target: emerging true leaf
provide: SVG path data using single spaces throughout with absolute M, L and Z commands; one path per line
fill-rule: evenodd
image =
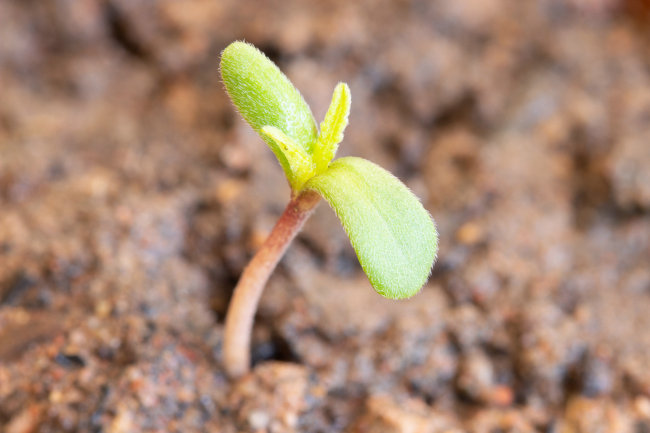
M 436 257 L 438 242 L 437 232 L 431 217 L 411 191 L 398 179 L 382 168 L 364 159 L 353 157 L 346 157 L 334 161 L 325 172 L 310 179 L 304 187 L 316 191 L 325 198 L 337 214 L 352 243 L 362 267 L 376 291 L 385 297 L 396 299 L 409 297 L 417 293 L 426 281 Z
M 316 164 L 318 173 L 324 170 L 334 157 L 338 148 L 338 144 L 342 141 L 344 131 L 348 123 L 348 119 L 350 110 L 351 96 L 349 87 L 344 83 L 339 83 L 334 90 L 330 106 L 323 121 L 320 126 L 320 131 L 314 153 L 314 161 Z
M 264 126 L 271 126 L 277 128 L 303 149 L 306 154 L 311 155 L 317 136 L 317 127 L 310 109 L 298 91 L 276 65 L 254 46 L 238 41 L 232 43 L 223 51 L 220 64 L 222 78 L 229 96 L 246 121 L 259 133 Z M 287 175 L 287 161 L 276 153 L 277 147 L 267 134 L 262 136 L 272 149 L 276 146 L 274 151 Z
M 267 143 L 274 143 L 270 146 L 273 151 L 282 165 L 284 160 L 289 167 L 283 167 L 290 184 L 294 190 L 299 190 L 302 186 L 314 173 L 314 167 L 310 156 L 298 145 L 289 137 L 277 128 L 268 125 L 261 128 L 260 133 Z

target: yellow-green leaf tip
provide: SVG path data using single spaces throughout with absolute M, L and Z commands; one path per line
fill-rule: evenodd
M 314 156 L 314 160 L 316 164 L 318 173 L 323 171 L 333 159 L 336 153 L 339 144 L 343 139 L 344 131 L 348 123 L 348 119 L 350 111 L 351 99 L 350 89 L 346 83 L 338 83 L 334 90 L 331 103 L 323 121 L 320 126 L 320 130 Z

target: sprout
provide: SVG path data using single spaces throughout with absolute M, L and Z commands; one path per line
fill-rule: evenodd
M 408 298 L 417 293 L 427 280 L 437 254 L 438 238 L 434 222 L 413 193 L 400 181 L 384 169 L 365 159 L 354 157 L 334 158 L 347 126 L 351 100 L 350 89 L 344 82 L 335 87 L 331 103 L 319 132 L 310 109 L 299 92 L 273 62 L 252 45 L 242 42 L 233 42 L 222 52 L 221 73 L 228 94 L 243 117 L 268 145 L 282 167 L 291 189 L 291 200 L 267 239 L 244 271 L 235 289 L 226 319 L 224 347 L 224 361 L 226 370 L 231 377 L 239 377 L 250 369 L 250 338 L 253 320 L 259 299 L 268 278 L 289 245 L 322 197 L 335 211 L 351 241 L 361 265 L 375 290 L 382 296 L 393 299 Z

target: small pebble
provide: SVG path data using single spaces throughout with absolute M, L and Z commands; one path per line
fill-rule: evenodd
M 264 411 L 260 410 L 251 411 L 248 417 L 248 422 L 251 428 L 255 430 L 261 430 L 266 429 L 270 421 L 270 417 L 268 413 Z

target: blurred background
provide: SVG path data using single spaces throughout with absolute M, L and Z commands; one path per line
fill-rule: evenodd
M 358 1 L 112 0 L 0 0 L 0 431 L 11 433 L 46 432 L 550 432 L 650 432 L 650 6 L 643 0 L 362 0 Z M 237 38 L 253 43 L 275 61 L 301 91 L 320 123 L 337 81 L 350 83 L 353 109 L 340 154 L 366 157 L 393 172 L 415 191 L 436 220 L 441 237 L 439 257 L 428 285 L 408 302 L 385 301 L 371 289 L 333 212 L 323 203 L 293 245 L 267 287 L 254 328 L 254 373 L 236 385 L 226 380 L 220 364 L 223 319 L 231 292 L 245 264 L 267 235 L 288 200 L 289 189 L 272 154 L 229 104 L 218 74 L 219 52 Z

